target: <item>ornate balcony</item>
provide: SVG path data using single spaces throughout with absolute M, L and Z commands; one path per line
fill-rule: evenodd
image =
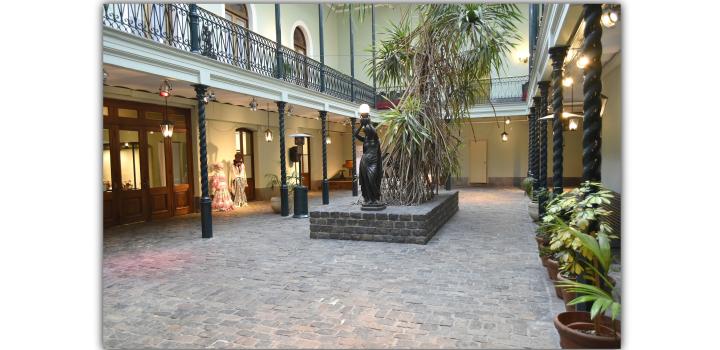
M 199 54 L 218 61 L 258 74 L 278 79 L 351 102 L 374 104 L 375 91 L 372 87 L 306 56 L 278 44 L 274 41 L 231 22 L 193 4 L 114 4 L 103 4 L 103 25 L 107 27 L 151 40 L 182 50 Z

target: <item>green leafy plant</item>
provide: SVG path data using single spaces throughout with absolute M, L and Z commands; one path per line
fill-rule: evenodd
M 280 182 L 279 177 L 275 174 L 267 173 L 269 174 L 265 174 L 265 179 L 267 180 L 266 187 L 270 187 L 272 191 L 273 189 L 274 191 L 275 186 L 280 186 Z
M 550 250 L 560 250 L 574 260 L 564 262 L 566 270 L 582 276 L 587 283 L 583 283 L 571 280 L 557 282 L 558 286 L 579 296 L 567 304 L 574 305 L 581 303 L 592 302 L 590 316 L 594 321 L 596 334 L 601 331 L 599 315 L 603 315 L 608 309 L 612 320 L 616 319 L 620 312 L 620 302 L 614 298 L 612 292 L 614 285 L 608 275 L 612 258 L 610 240 L 618 238 L 612 234 L 610 226 L 603 222 L 603 218 L 611 213 L 602 207 L 610 202 L 612 196 L 611 192 L 598 183 L 584 182 L 581 187 L 575 190 L 568 196 L 558 196 L 553 206 L 548 205 L 548 213 L 552 209 L 554 213 L 549 213 L 543 218 L 543 222 L 549 224 L 552 235 L 550 246 Z M 562 197 L 573 197 L 576 202 L 572 204 L 572 199 Z M 567 212 L 568 208 L 572 208 L 567 218 Z
M 528 197 L 531 198 L 533 197 L 533 186 L 535 179 L 532 177 L 527 177 L 521 182 L 521 186 Z
M 274 190 L 275 187 L 281 185 L 278 175 L 269 173 L 264 175 L 266 180 L 267 180 L 266 187 L 271 187 L 271 190 Z M 299 178 L 295 169 L 286 179 L 286 183 L 291 193 L 294 188 L 299 182 Z
M 390 204 L 403 205 L 420 204 L 433 198 L 433 179 L 451 176 L 459 170 L 458 149 L 461 140 L 458 136 L 463 122 L 469 120 L 469 109 L 487 99 L 491 87 L 487 79 L 492 71 L 499 72 L 503 70 L 506 57 L 520 40 L 517 25 L 522 18 L 519 8 L 511 4 L 420 4 L 413 7 L 414 15 L 402 16 L 398 24 L 387 29 L 387 39 L 380 42 L 375 60 L 369 59 L 367 66 L 368 74 L 376 77 L 380 89 L 390 89 L 399 85 L 405 88 L 399 102 L 382 117 L 379 130 L 383 134 L 383 199 Z

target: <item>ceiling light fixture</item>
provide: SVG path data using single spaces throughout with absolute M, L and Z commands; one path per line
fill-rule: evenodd
M 266 109 L 267 115 L 267 127 L 264 133 L 265 135 L 265 140 L 266 142 L 270 142 L 273 140 L 273 136 L 272 132 L 269 127 L 269 116 L 270 118 L 269 104 L 268 104 Z
M 250 102 L 249 107 L 252 111 L 257 111 L 257 105 L 258 105 L 255 98 L 253 97 L 252 101 Z
M 601 17 L 601 22 L 603 26 L 607 28 L 611 28 L 615 26 L 619 20 L 620 14 L 620 6 L 613 4 L 604 4 L 603 7 L 603 11 Z
M 160 130 L 164 137 L 171 138 L 173 134 L 174 127 L 173 122 L 168 119 L 168 97 L 170 96 L 170 92 L 172 89 L 170 83 L 165 79 L 159 90 L 159 95 L 165 98 L 165 112 L 162 120 L 160 124 Z

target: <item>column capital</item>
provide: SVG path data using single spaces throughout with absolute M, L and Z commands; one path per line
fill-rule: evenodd
M 288 102 L 283 101 L 276 101 L 276 105 L 278 106 L 278 113 L 283 113 L 283 115 L 285 111 L 285 107 L 287 103 Z
M 326 117 L 328 112 L 323 110 L 320 110 L 319 113 L 320 117 L 324 118 L 325 117 Z
M 196 97 L 201 98 L 203 98 L 205 93 L 209 87 L 209 86 L 202 84 L 192 84 L 190 85 L 194 87 L 196 93 Z
M 530 108 L 540 107 L 539 106 L 541 101 L 541 97 L 537 96 L 534 96 L 533 99 L 533 107 Z
M 549 49 L 549 53 L 552 63 L 553 70 L 561 70 L 568 50 L 568 46 L 554 46 Z

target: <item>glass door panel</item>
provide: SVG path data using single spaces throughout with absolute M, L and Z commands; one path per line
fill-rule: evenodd
M 149 190 L 149 203 L 151 216 L 154 219 L 171 216 L 172 198 L 172 189 L 167 184 L 169 170 L 167 163 L 165 137 L 159 132 L 152 130 L 146 132 L 147 140 L 147 162 Z
M 121 182 L 121 190 L 138 190 L 142 188 L 141 182 L 140 161 L 139 131 L 119 130 L 120 156 Z
M 191 209 L 192 195 L 190 189 L 188 169 L 189 169 L 188 160 L 188 134 L 183 131 L 175 131 L 172 136 L 171 141 L 172 163 L 172 172 L 174 200 L 174 209 L 175 215 L 180 215 L 189 213 Z
M 118 139 L 116 143 L 119 155 L 119 183 L 118 196 L 119 218 L 122 223 L 141 221 L 146 219 L 147 208 L 143 193 L 141 150 L 140 133 L 138 130 L 121 130 L 118 131 Z
M 111 192 L 113 188 L 111 161 L 110 140 L 110 133 L 108 129 L 103 129 L 103 140 L 102 163 L 102 170 L 103 192 Z

